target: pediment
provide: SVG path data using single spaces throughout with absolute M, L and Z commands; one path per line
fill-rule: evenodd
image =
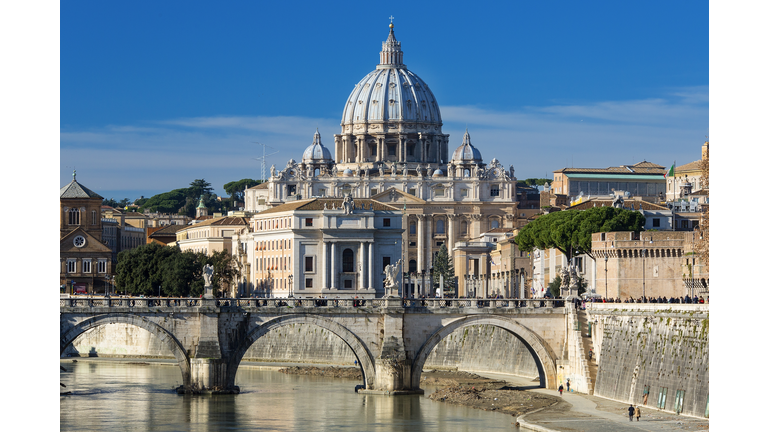
M 105 245 L 96 238 L 79 227 L 65 235 L 60 240 L 60 252 L 87 252 L 89 253 L 100 252 L 98 253 L 107 252 L 111 253 L 111 249 Z M 77 236 L 82 236 L 85 240 L 85 244 L 81 247 L 76 247 L 74 241 Z
M 399 190 L 391 186 L 390 188 L 371 197 L 371 199 L 384 203 L 395 204 L 426 204 L 426 201 L 415 196 Z

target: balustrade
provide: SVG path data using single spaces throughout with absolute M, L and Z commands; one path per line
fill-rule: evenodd
M 387 308 L 388 299 L 381 298 L 370 299 L 312 298 L 238 298 L 218 298 L 213 300 L 217 307 L 228 308 L 290 308 L 294 309 L 335 308 L 359 308 L 370 309 Z M 394 304 L 404 308 L 415 308 L 438 309 L 448 308 L 503 309 L 534 308 L 544 308 L 563 307 L 563 299 L 502 299 L 428 298 L 403 298 Z M 60 299 L 60 307 L 73 308 L 162 308 L 175 308 L 200 307 L 205 303 L 206 299 L 196 298 L 158 298 L 124 297 L 72 297 Z

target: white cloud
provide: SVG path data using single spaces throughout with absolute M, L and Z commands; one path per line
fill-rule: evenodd
M 675 159 L 680 164 L 697 159 L 708 128 L 708 87 L 673 89 L 667 98 L 532 107 L 506 111 L 485 109 L 475 106 L 441 106 L 445 134 L 449 132 L 451 151 L 460 144 L 465 127 L 469 128 L 473 143 L 481 152 L 486 162 L 495 157 L 506 165 L 514 164 L 518 178 L 551 176 L 552 171 L 566 166 L 591 167 L 607 167 L 647 160 L 667 166 Z M 84 183 L 95 190 L 168 190 L 185 186 L 196 178 L 205 178 L 217 188 L 229 181 L 247 177 L 260 179 L 262 148 L 254 141 L 269 145 L 267 153 L 280 152 L 269 157 L 267 162 L 282 167 L 289 158 L 299 160 L 304 149 L 311 143 L 315 128 L 319 128 L 325 145 L 334 153 L 333 135 L 339 131 L 338 119 L 279 116 L 213 116 L 165 120 L 139 125 L 109 125 L 98 129 L 61 131 L 61 185 L 71 180 L 71 168 L 77 167 L 79 176 L 99 178 L 92 183 Z

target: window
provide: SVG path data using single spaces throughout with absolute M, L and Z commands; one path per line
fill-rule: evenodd
M 70 273 L 75 273 L 76 271 L 76 260 L 72 259 L 71 259 L 67 261 L 67 272 Z
M 386 266 L 390 265 L 391 260 L 390 257 L 386 256 L 384 257 L 382 257 L 382 269 L 385 269 L 386 267 Z
M 469 190 L 465 188 L 462 188 L 460 193 L 461 197 L 468 197 L 468 194 Z
M 305 221 L 305 226 L 308 227 L 312 227 L 313 225 L 313 218 L 306 218 Z
M 313 286 L 313 279 L 311 278 L 306 278 L 305 281 L 305 288 L 312 288 Z
M 378 194 L 378 189 L 376 188 L 371 188 L 370 193 L 371 196 Z
M 314 272 L 313 259 L 313 257 L 309 256 L 307 257 L 305 257 L 305 272 Z
M 466 221 L 462 221 L 460 225 L 460 231 L 462 236 L 466 236 L 467 234 L 468 226 Z
M 68 223 L 71 225 L 79 225 L 80 223 L 80 214 L 79 209 L 73 208 L 68 210 Z
M 438 197 L 443 197 L 445 194 L 445 189 L 443 188 L 435 188 L 435 196 Z
M 322 197 L 324 197 L 326 194 L 326 189 L 324 188 L 320 188 L 318 191 L 318 195 Z
M 494 229 L 499 228 L 499 221 L 495 219 L 491 221 L 491 228 Z
M 436 226 L 435 230 L 436 234 L 444 234 L 445 232 L 445 223 L 442 219 L 438 219 L 436 222 Z
M 657 407 L 658 408 L 663 410 L 665 408 L 667 391 L 669 389 L 661 387 L 660 389 L 658 398 Z
M 416 194 L 416 189 L 414 188 L 410 188 L 409 190 L 408 188 L 408 193 L 415 196 Z
M 410 242 L 409 243 L 409 247 L 415 247 L 417 246 L 416 242 L 412 241 Z
M 408 271 L 410 273 L 415 273 L 417 270 L 417 264 L 416 260 L 412 260 L 409 260 L 409 264 Z
M 354 272 L 354 252 L 348 248 L 343 251 L 342 256 L 342 272 Z
M 684 390 L 677 390 L 675 398 L 674 407 L 674 411 L 678 413 L 682 412 L 685 392 Z
M 346 279 L 345 281 L 344 279 L 344 288 L 347 289 L 352 289 L 352 282 L 354 282 L 350 279 Z
M 82 265 L 82 269 L 83 273 L 91 273 L 91 260 L 89 259 L 84 259 Z
M 410 233 L 411 235 L 415 235 L 417 233 L 417 229 L 416 224 L 415 222 L 411 222 L 409 226 L 410 228 Z
M 497 185 L 492 185 L 490 191 L 490 196 L 493 197 L 497 197 L 500 195 L 499 186 Z
M 295 195 L 296 193 L 296 186 L 294 185 L 288 185 L 287 188 L 287 192 L 289 196 Z
M 393 145 L 389 145 L 387 146 L 388 150 L 388 155 L 391 156 L 396 156 L 396 147 Z
M 653 218 L 652 221 L 652 226 L 655 227 L 660 227 L 660 218 Z
M 97 268 L 98 273 L 106 273 L 107 271 L 107 261 L 103 259 L 99 259 L 98 262 L 98 270 Z
M 383 221 L 383 226 L 386 227 L 390 227 L 391 225 L 391 219 L 389 218 L 384 218 Z
M 97 224 L 96 211 L 94 210 L 92 210 L 92 225 L 96 225 Z
M 408 145 L 407 148 L 407 155 L 410 156 L 414 156 L 415 146 L 411 145 Z

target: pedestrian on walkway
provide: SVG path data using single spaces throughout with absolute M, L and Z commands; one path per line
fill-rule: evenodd
M 634 415 L 635 409 L 630 403 L 629 409 L 628 407 L 629 416 L 629 420 L 632 421 Z
M 562 397 L 563 389 L 564 389 L 562 384 L 561 384 L 558 389 L 559 392 Z
M 638 423 L 640 421 L 641 413 L 639 405 L 635 410 L 636 421 L 637 419 Z
M 570 392 L 570 381 L 571 380 L 567 379 L 566 388 L 567 386 L 567 392 Z

